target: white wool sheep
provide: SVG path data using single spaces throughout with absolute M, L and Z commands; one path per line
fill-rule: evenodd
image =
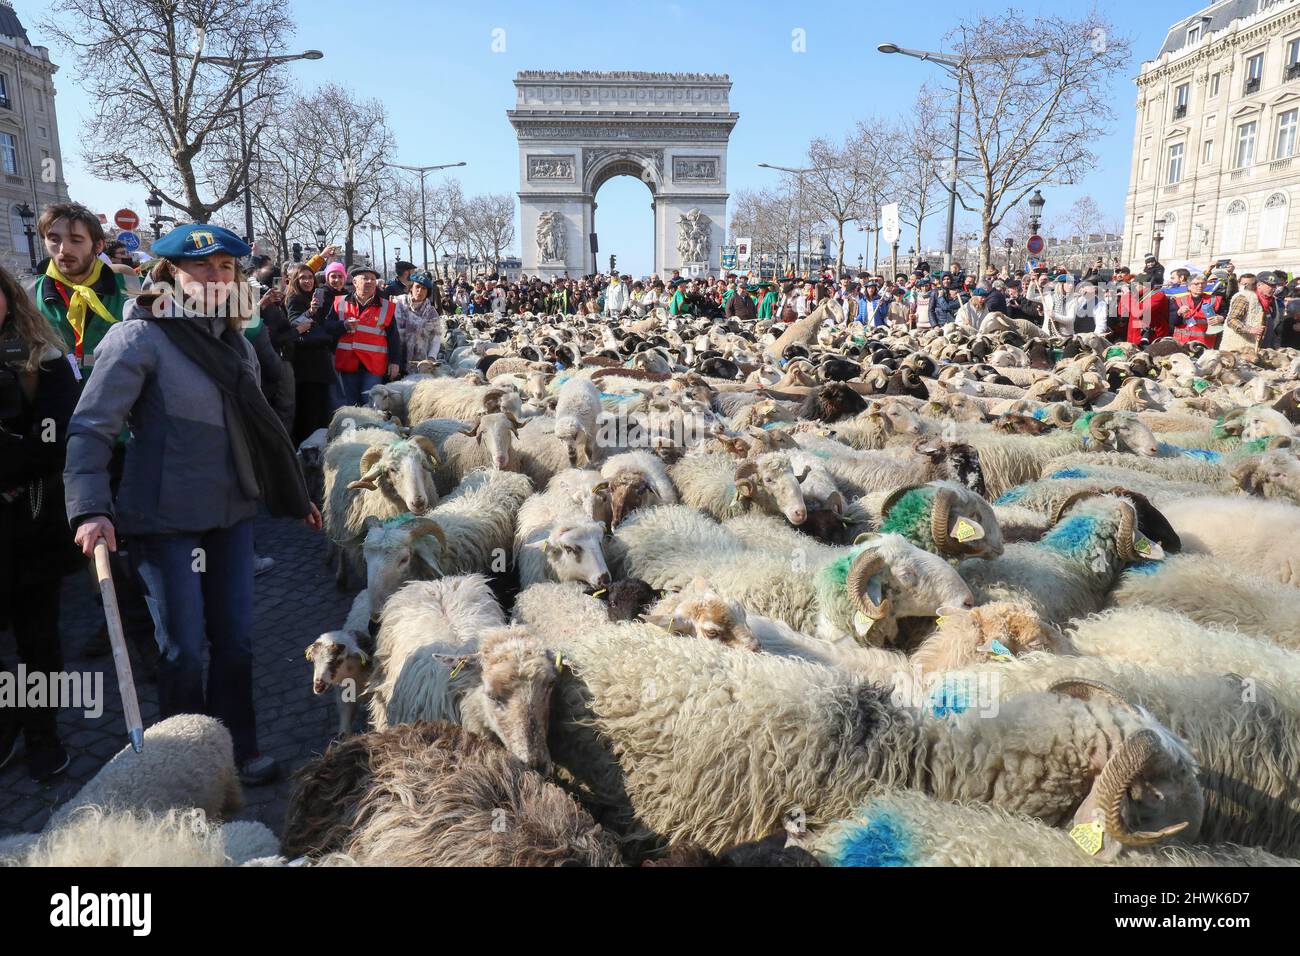
M 1292 503 L 1300 505 L 1300 460 L 1291 450 L 1278 449 L 1240 458 L 1234 464 L 1231 475 L 1234 484 L 1249 494 L 1266 498 L 1288 500 Z
M 947 676 L 962 675 L 964 683 L 995 680 L 1004 705 L 1021 694 L 1044 689 L 1067 677 L 1097 682 L 1116 691 L 1126 700 L 1147 710 L 1187 744 L 1198 766 L 1207 806 L 1200 836 L 1208 842 L 1231 842 L 1260 847 L 1290 856 L 1300 855 L 1300 830 L 1293 825 L 1300 808 L 1300 712 L 1272 691 L 1269 684 L 1235 675 L 1183 674 L 1168 669 L 1141 667 L 1120 660 L 1086 656 L 1063 656 L 1033 653 L 1008 661 L 973 665 Z
M 669 470 L 683 504 L 698 508 L 719 519 L 737 516 L 753 508 L 766 513 L 783 515 L 792 525 L 802 524 L 807 517 L 807 508 L 799 483 L 788 456 L 779 452 L 769 452 L 752 459 L 738 460 L 727 454 L 709 453 L 687 455 Z
M 554 436 L 554 416 L 540 415 L 525 422 L 516 435 L 515 450 L 520 462 L 520 470 L 530 478 L 536 488 L 544 488 L 557 473 L 570 467 L 566 444 Z
M 1112 609 L 1072 623 L 1069 634 L 1075 647 L 1082 654 L 1112 658 L 1145 667 L 1169 669 L 1181 673 L 1231 673 L 1272 684 L 1280 698 L 1288 698 L 1295 709 L 1300 710 L 1300 653 L 1232 628 L 1202 625 L 1181 614 L 1156 608 L 1138 606 Z
M 604 461 L 600 469 L 600 475 L 608 480 L 625 471 L 634 471 L 640 473 L 663 505 L 677 503 L 677 494 L 666 467 L 662 460 L 652 453 L 644 450 L 633 450 L 612 456 Z
M 560 387 L 555 413 L 554 436 L 565 444 L 570 466 L 593 464 L 599 456 L 597 426 L 602 407 L 599 388 L 590 380 L 572 376 Z
M 1300 508 L 1290 503 L 1246 497 L 1203 496 L 1167 502 L 1160 508 L 1181 539 L 1184 551 L 1195 554 L 1205 554 L 1247 573 L 1300 587 Z
M 512 621 L 526 626 L 530 632 L 542 636 L 554 644 L 556 639 L 569 631 L 604 625 L 609 622 L 608 606 L 599 599 L 587 593 L 576 583 L 538 582 L 521 591 L 517 596 L 511 612 Z
M 1003 867 L 1120 866 L 1125 867 L 1300 866 L 1300 862 L 1279 857 L 1253 847 L 1169 844 L 1149 848 L 1129 849 L 1112 861 L 1085 852 L 1067 832 L 988 804 L 943 802 L 913 790 L 894 790 L 874 795 L 848 819 L 836 821 L 802 842 L 823 865 L 865 867 L 892 866 Z
M 394 382 L 372 386 L 368 392 L 367 399 L 370 406 L 400 423 L 406 423 L 408 419 L 408 405 L 415 388 L 423 381 L 428 381 L 428 376 L 414 378 L 410 377 Z
M 164 813 L 173 808 L 193 807 L 203 811 L 211 821 L 226 819 L 241 807 L 242 799 L 230 733 L 218 720 L 204 715 L 180 714 L 160 721 L 145 729 L 142 752 L 137 753 L 128 745 L 111 758 L 72 798 L 55 811 L 46 830 L 57 827 L 79 808 L 89 806 Z
M 605 527 L 585 513 L 569 493 L 557 490 L 535 495 L 528 499 L 519 510 L 514 542 L 514 553 L 521 589 L 542 581 L 579 581 L 595 589 L 609 584 L 610 576 L 604 553 Z
M 328 445 L 325 450 L 325 531 L 330 541 L 340 551 L 337 579 L 340 586 L 347 586 L 348 562 L 359 562 L 362 539 L 366 536 L 366 518 L 393 518 L 405 512 L 420 514 L 438 503 L 438 490 L 434 482 L 438 451 L 429 440 L 418 436 L 408 439 L 375 428 L 365 428 Z
M 696 515 L 683 506 L 667 506 L 637 513 L 615 531 L 625 572 L 664 589 L 682 589 L 694 578 L 706 578 L 723 597 L 738 600 L 748 610 L 783 621 L 794 629 L 832 641 L 850 636 L 862 643 L 880 645 L 895 641 L 899 618 L 935 616 L 941 606 L 973 606 L 970 590 L 945 560 L 913 546 L 899 535 L 877 535 L 849 548 L 828 548 L 808 539 L 789 549 L 750 547 L 739 536 Z
M 353 731 L 359 703 L 366 696 L 371 675 L 374 644 L 368 633 L 369 605 L 368 595 L 363 590 L 358 595 L 343 629 L 323 633 L 305 651 L 305 659 L 313 665 L 312 683 L 313 693 L 319 695 L 331 687 L 336 688 L 336 707 L 339 719 L 337 734 L 346 734 Z
M 1204 555 L 1180 554 L 1166 559 L 1157 566 L 1149 564 L 1135 566 L 1122 575 L 1111 597 L 1114 604 L 1124 607 L 1144 606 L 1178 612 L 1203 625 L 1233 628 L 1293 650 L 1300 650 L 1300 589 L 1235 569 L 1227 574 L 1219 560 Z
M 519 510 L 532 491 L 530 479 L 518 473 L 485 470 L 473 472 L 431 511 L 422 516 L 403 515 L 384 521 L 368 518 L 362 550 L 366 566 L 367 586 L 372 616 L 378 617 L 390 595 L 407 581 L 478 572 L 504 573 L 507 569 Z
M 392 421 L 383 411 L 366 406 L 341 406 L 333 412 L 329 426 L 326 431 L 326 444 L 332 443 L 349 433 L 368 428 L 377 428 L 399 434 L 403 433 L 401 423 Z
M 1030 605 L 1046 621 L 1059 623 L 1100 609 L 1125 566 L 1146 556 L 1157 557 L 1163 555 L 1153 523 L 1129 498 L 1112 495 L 1090 495 L 1065 506 L 1061 519 L 1039 542 L 1010 544 L 996 560 L 966 559 L 959 564 L 958 571 L 971 588 L 979 604 L 1006 600 Z
M 1137 471 L 1173 481 L 1200 484 L 1211 489 L 1225 487 L 1231 480 L 1230 469 L 1220 460 L 1181 456 L 1175 457 L 1148 457 L 1117 453 L 1098 452 L 1061 455 L 1043 462 L 1039 473 L 1026 476 L 1021 483 L 1040 477 L 1047 478 L 1060 471 L 1080 471 L 1087 475 L 1103 475 L 1109 477 L 1124 471 Z M 1005 492 L 1006 488 L 996 494 Z
M 408 401 L 408 421 L 412 426 L 427 419 L 448 418 L 471 421 L 477 414 L 510 411 L 518 418 L 522 403 L 517 392 L 499 387 L 479 385 L 462 379 L 435 378 L 418 382 Z
M 1200 824 L 1202 800 L 1193 762 L 1186 749 L 1149 715 L 1104 701 L 1031 693 L 1002 704 L 996 714 L 972 710 L 941 720 L 893 703 L 887 691 L 855 675 L 805 662 L 737 651 L 714 642 L 673 637 L 652 626 L 626 623 L 569 635 L 564 659 L 581 694 L 561 693 L 552 749 L 557 763 L 588 789 L 594 802 L 633 812 L 642 824 L 671 841 L 692 840 L 713 851 L 770 833 L 788 813 L 800 811 L 811 828 L 847 815 L 877 788 L 919 786 L 940 799 L 988 801 L 1056 826 L 1108 810 L 1107 837 L 1142 843 L 1177 832 L 1194 839 Z M 577 732 L 589 725 L 607 741 L 617 765 L 594 761 Z
M 846 496 L 855 498 L 877 493 L 890 493 L 899 488 L 909 487 L 936 480 L 952 480 L 968 486 L 979 465 L 972 449 L 960 443 L 948 443 L 933 437 L 910 439 L 904 444 L 892 445 L 877 450 L 857 451 L 832 439 L 805 432 L 794 435 L 800 446 L 821 459 L 837 485 Z
M 112 810 L 90 805 L 82 806 L 57 826 L 25 842 L 15 853 L 0 849 L 0 866 L 59 867 L 124 867 L 237 866 L 279 853 L 279 841 L 263 823 L 252 821 L 233 821 L 220 826 L 213 825 L 200 810 L 193 808 L 153 812 Z
M 467 474 L 479 468 L 521 471 L 519 455 L 516 450 L 516 434 L 522 423 L 510 413 L 481 414 L 468 424 L 452 419 L 430 419 L 413 426 L 412 434 L 429 438 L 437 450 L 439 462 L 437 482 L 440 493 L 446 494 L 458 485 Z
M 1143 495 L 1160 509 L 1177 499 L 1205 494 L 1206 486 L 1195 482 L 1181 482 L 1158 477 L 1142 471 L 1110 468 L 1062 469 L 1046 477 L 1011 488 L 995 500 L 998 506 L 1014 505 L 1029 509 L 1042 515 L 1051 515 L 1055 507 L 1063 500 L 1079 492 L 1087 490 L 1102 490 L 1118 487 Z
M 375 670 L 371 683 L 370 714 L 375 730 L 418 720 L 452 720 L 473 732 L 498 738 L 512 754 L 531 766 L 543 768 L 549 763 L 546 744 L 546 712 L 556 673 L 555 663 L 525 629 L 505 627 L 502 612 L 483 575 L 469 575 L 408 584 L 391 597 L 384 609 L 376 641 Z

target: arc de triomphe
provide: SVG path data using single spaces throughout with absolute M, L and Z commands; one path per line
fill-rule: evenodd
M 689 73 L 521 71 L 516 77 L 517 105 L 506 113 L 516 131 L 519 146 L 522 268 L 529 275 L 586 275 L 594 266 L 588 235 L 596 231 L 594 195 L 609 178 L 628 174 L 644 180 L 651 192 L 655 227 L 655 271 L 663 276 L 678 268 L 685 274 L 718 272 L 726 222 L 726 157 L 729 135 L 739 116 L 728 108 L 730 81 L 726 75 Z

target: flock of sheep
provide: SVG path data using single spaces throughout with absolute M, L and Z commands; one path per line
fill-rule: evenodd
M 1060 340 L 995 314 L 977 331 L 844 328 L 824 308 L 785 329 L 655 315 L 642 320 L 465 317 L 451 333 L 448 359 L 369 393 L 369 406 L 342 408 L 299 452 L 321 504 L 338 586 L 364 576 L 347 620 L 306 647 L 314 692 L 337 696 L 338 737 L 297 775 L 282 834 L 228 820 L 240 799 L 227 734 L 215 721 L 187 715 L 150 727 L 143 754 L 123 751 L 39 834 L 0 844 L 0 861 L 469 865 L 1293 865 L 1300 852 L 1300 358 L 1291 350 L 1244 356 L 1159 340 L 1145 350 L 1087 335 Z

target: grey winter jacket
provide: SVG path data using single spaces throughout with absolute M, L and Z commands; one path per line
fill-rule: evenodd
M 95 375 L 89 379 L 70 422 L 64 482 L 68 519 L 74 528 L 86 517 L 105 514 L 123 534 L 154 534 L 201 531 L 229 527 L 256 514 L 257 500 L 246 495 L 240 484 L 227 431 L 222 393 L 206 374 L 181 353 L 154 323 L 143 319 L 145 307 L 133 300 L 125 311 L 124 320 L 112 326 L 95 351 Z M 109 490 L 109 462 L 124 425 L 130 428 L 123 475 L 115 502 Z M 197 321 L 215 335 L 225 320 L 180 313 L 173 302 L 162 300 L 163 321 Z M 260 380 L 260 370 L 253 346 L 241 335 L 246 361 Z

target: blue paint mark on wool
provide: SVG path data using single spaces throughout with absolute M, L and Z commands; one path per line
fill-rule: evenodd
M 1029 489 L 1023 486 L 1019 486 L 1009 490 L 995 500 L 993 504 L 1012 504 L 1022 499 Z
M 1090 549 L 1095 541 L 1097 518 L 1085 515 L 1075 515 L 1067 518 L 1056 525 L 1040 542 L 1043 546 L 1067 555 Z
M 1049 479 L 1080 479 L 1089 477 L 1086 471 L 1079 469 L 1064 469 L 1051 474 Z
M 1131 574 L 1150 575 L 1156 573 L 1162 566 L 1162 562 L 1151 560 L 1144 560 L 1132 564 L 1127 567 L 1125 571 L 1126 574 Z
M 629 401 L 642 397 L 638 395 L 631 396 L 614 393 L 607 393 L 602 391 L 598 394 L 602 401 L 607 400 L 616 400 L 621 402 L 625 401 Z
M 832 865 L 839 867 L 892 867 L 909 866 L 913 864 L 911 841 L 902 822 L 892 814 L 882 813 L 854 828 L 839 845 L 832 857 Z
M 1047 408 L 1037 408 L 1032 413 L 1032 417 L 1040 421 L 1045 420 L 1047 415 Z
M 778 429 L 783 429 L 788 427 L 793 423 L 781 421 L 773 421 L 760 426 L 765 430 Z
M 1181 456 L 1189 458 L 1201 460 L 1211 463 L 1219 463 L 1222 459 L 1222 453 L 1211 450 L 1192 448 L 1185 448 L 1177 447 L 1176 449 Z

